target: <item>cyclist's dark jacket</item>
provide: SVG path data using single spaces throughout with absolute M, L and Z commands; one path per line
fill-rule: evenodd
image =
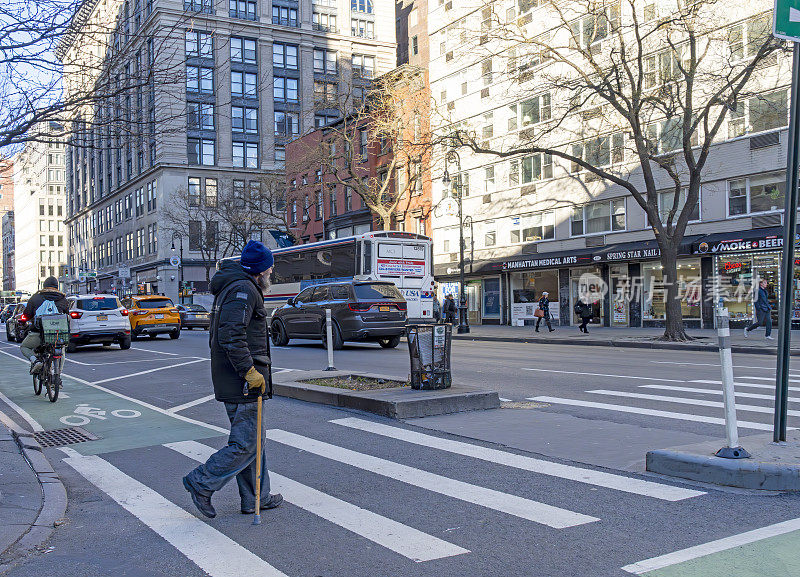
M 268 378 L 265 363 L 269 363 L 267 316 L 262 293 L 252 276 L 248 275 L 237 261 L 226 260 L 211 280 L 210 289 L 215 298 L 209 337 L 212 377 L 216 400 L 223 402 L 236 403 L 255 402 L 258 398 L 253 392 L 244 397 L 245 374 L 253 365 Z
M 35 313 L 41 304 L 47 300 L 54 302 L 59 312 L 65 314 L 69 311 L 69 303 L 64 294 L 56 289 L 52 288 L 43 288 L 32 296 L 29 300 L 25 308 L 24 313 L 27 318 L 31 320 L 35 317 Z M 30 324 L 30 330 L 37 333 L 41 331 L 32 321 Z

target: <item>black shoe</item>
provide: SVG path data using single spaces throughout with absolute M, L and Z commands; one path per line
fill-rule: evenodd
M 260 510 L 267 510 L 276 508 L 283 502 L 283 498 L 281 494 L 277 493 L 275 494 L 271 494 L 268 499 L 262 501 L 260 508 Z M 242 514 L 255 514 L 255 508 L 242 508 L 241 511 Z
M 535 332 L 537 332 L 538 334 L 539 330 L 538 328 L 537 328 L 535 328 Z
M 211 502 L 211 497 L 200 494 L 188 481 L 187 476 L 182 479 L 185 488 L 189 492 L 196 507 L 205 516 L 211 518 L 216 517 L 216 512 Z
M 549 332 L 553 332 L 556 330 L 551 328 L 550 327 Z

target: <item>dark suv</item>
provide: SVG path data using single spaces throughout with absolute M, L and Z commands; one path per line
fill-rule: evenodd
M 375 341 L 385 348 L 394 348 L 399 344 L 401 335 L 405 332 L 407 303 L 395 285 L 389 282 L 360 282 L 354 281 L 316 285 L 307 288 L 288 300 L 287 304 L 274 310 L 271 322 L 272 341 L 277 346 L 285 346 L 291 338 L 321 339 L 326 344 L 326 308 L 331 310 L 333 322 L 332 331 L 333 348 L 341 349 L 344 341 Z

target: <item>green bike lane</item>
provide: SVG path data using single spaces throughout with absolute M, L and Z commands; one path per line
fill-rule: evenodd
M 95 441 L 81 443 L 69 446 L 83 455 L 93 455 L 182 441 L 203 439 L 228 433 L 225 429 L 188 418 L 142 401 L 125 396 L 100 385 L 93 385 L 81 379 L 64 374 L 62 394 L 56 403 L 49 402 L 44 391 L 39 397 L 35 395 L 27 364 L 5 352 L 0 357 L 0 393 L 23 411 L 45 431 L 79 426 L 100 438 Z M 10 405 L 12 414 L 17 411 Z M 30 428 L 35 428 L 35 424 L 29 423 Z M 20 421 L 19 417 L 15 415 L 15 420 Z

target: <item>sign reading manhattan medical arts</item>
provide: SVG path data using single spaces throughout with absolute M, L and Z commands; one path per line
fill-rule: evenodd
M 377 272 L 379 275 L 396 276 L 423 276 L 425 271 L 425 260 L 395 259 L 381 259 L 380 257 L 377 261 Z
M 773 36 L 794 42 L 800 42 L 800 0 L 775 0 L 773 20 Z
M 523 260 L 506 262 L 502 263 L 502 270 L 518 270 L 539 268 L 556 267 L 564 265 L 571 265 L 583 263 L 590 263 L 592 259 L 588 256 L 562 256 L 560 257 L 555 257 Z

